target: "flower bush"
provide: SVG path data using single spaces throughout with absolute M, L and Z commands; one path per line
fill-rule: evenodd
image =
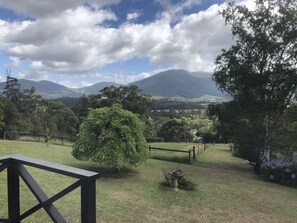
M 272 160 L 274 161 L 266 162 L 262 162 L 261 167 L 261 172 L 264 178 L 268 181 L 281 184 L 290 186 L 297 187 L 297 163 L 294 163 L 290 164 L 286 163 L 282 160 Z

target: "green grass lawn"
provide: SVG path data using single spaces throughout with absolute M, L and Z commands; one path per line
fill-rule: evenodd
M 44 143 L 38 143 L 7 141 L 0 141 L 0 156 L 17 153 L 37 158 L 100 172 L 101 176 L 97 181 L 97 222 L 290 222 L 295 223 L 297 218 L 297 189 L 287 187 L 266 182 L 254 174 L 247 163 L 232 156 L 227 145 L 212 145 L 207 148 L 192 165 L 175 163 L 162 160 L 150 159 L 143 165 L 137 168 L 123 170 L 120 174 L 113 174 L 110 169 L 75 160 L 71 155 L 71 147 L 67 146 L 51 145 L 48 149 Z M 186 175 L 198 184 L 197 191 L 183 191 L 175 192 L 161 185 L 163 178 L 163 170 L 169 171 L 174 169 L 179 165 Z M 54 174 L 32 168 L 27 168 L 48 195 L 52 195 L 71 183 L 73 180 Z M 54 203 L 68 222 L 80 222 L 80 192 L 79 188 L 58 202 Z M 7 216 L 6 171 L 2 171 L 0 175 L 0 216 Z M 36 204 L 35 198 L 22 182 L 21 187 L 21 206 L 22 212 Z M 43 222 L 51 222 L 43 211 L 39 211 L 23 223 Z M 182 145 L 175 145 L 177 149 L 183 149 L 190 144 Z

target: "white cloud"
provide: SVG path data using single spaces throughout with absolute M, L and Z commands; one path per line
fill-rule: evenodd
M 127 15 L 127 19 L 128 21 L 135 20 L 141 15 L 141 14 L 137 12 L 132 12 L 134 13 L 128 13 Z
M 47 16 L 57 15 L 62 12 L 69 9 L 74 9 L 82 4 L 87 3 L 96 9 L 99 9 L 107 5 L 116 4 L 122 0 L 0 0 L 0 6 L 10 9 L 20 14 L 30 16 L 34 18 L 49 17 Z
M 103 7 L 107 5 L 117 4 L 121 2 L 121 0 L 88 0 L 86 1 L 96 9 L 102 8 Z
M 232 42 L 229 29 L 225 27 L 223 20 L 217 11 L 223 6 L 215 5 L 204 11 L 189 15 L 183 15 L 179 21 L 172 27 L 171 22 L 171 16 L 164 15 L 155 21 L 147 24 L 124 23 L 117 28 L 110 28 L 103 25 L 106 20 L 117 20 L 116 16 L 113 12 L 104 10 L 94 10 L 87 6 L 81 6 L 70 8 L 65 4 L 65 10 L 61 11 L 55 17 L 40 17 L 34 21 L 14 22 L 0 21 L 0 47 L 5 48 L 15 62 L 25 59 L 31 63 L 28 67 L 32 70 L 28 73 L 38 73 L 47 74 L 54 73 L 72 75 L 92 74 L 96 68 L 109 64 L 134 58 L 148 58 L 153 65 L 166 65 L 176 68 L 187 69 L 191 71 L 211 71 L 214 59 L 221 49 L 229 46 Z M 119 72 L 114 75 L 100 75 L 101 80 L 128 83 L 144 77 L 146 73 L 138 75 L 129 75 Z M 200 1 L 187 0 L 177 5 L 173 11 L 177 12 Z M 120 1 L 93 1 L 89 4 L 116 3 Z M 134 19 L 140 16 L 136 13 L 126 18 Z M 18 1 L 12 1 L 8 4 L 14 4 Z M 30 3 L 38 2 L 31 0 Z
M 174 64 L 176 68 L 181 68 L 193 71 L 201 70 L 206 71 L 210 71 L 216 56 L 222 48 L 230 46 L 232 42 L 229 29 L 224 26 L 224 22 L 220 15 L 218 15 L 218 10 L 223 6 L 215 5 L 206 10 L 195 14 L 184 16 L 182 20 L 172 28 L 169 36 L 166 41 L 161 43 L 151 51 L 151 62 L 155 64 Z
M 70 8 L 74 8 L 80 5 L 85 1 L 81 0 L 62 0 L 64 1 L 58 0 L 25 0 L 27 1 L 19 0 L 0 0 L 0 6 L 2 6 L 15 11 L 20 14 L 35 17 L 42 17 L 54 14 L 57 14 L 65 10 Z
M 173 4 L 171 0 L 155 0 L 155 2 L 159 4 L 163 7 L 165 11 L 162 14 L 161 12 L 161 17 L 170 17 L 173 23 L 179 21 L 180 18 L 182 18 L 184 10 L 192 7 L 196 5 L 200 5 L 202 2 L 202 0 L 182 0 L 175 4 Z

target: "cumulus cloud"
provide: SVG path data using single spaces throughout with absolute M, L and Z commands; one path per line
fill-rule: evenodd
M 20 14 L 28 16 L 35 18 L 46 17 L 52 15 L 57 15 L 62 12 L 68 9 L 74 9 L 79 6 L 83 4 L 88 4 L 96 9 L 99 9 L 107 5 L 116 4 L 122 0 L 0 0 L 0 6 L 10 9 Z
M 225 27 L 223 19 L 218 14 L 218 10 L 223 6 L 213 5 L 208 9 L 195 14 L 184 16 L 182 20 L 172 28 L 169 37 L 162 43 L 153 49 L 151 53 L 151 62 L 154 64 L 174 64 L 176 68 L 181 68 L 193 71 L 197 70 L 210 71 L 212 68 L 214 60 L 222 48 L 230 46 L 232 42 L 229 29 Z
M 134 13 L 128 13 L 127 15 L 127 19 L 128 21 L 135 20 L 140 16 L 140 13 L 136 12 L 132 12 Z
M 27 1 L 12 0 L 6 1 L 8 0 L 0 0 L 0 6 L 13 10 L 18 13 L 24 15 L 35 17 L 42 17 L 54 14 L 58 14 L 58 13 L 70 8 L 74 8 L 82 4 L 84 0 L 62 0 L 64 1 L 58 0 L 25 0 Z
M 157 65 L 166 65 L 176 68 L 187 69 L 191 71 L 211 71 L 214 59 L 221 49 L 229 46 L 232 42 L 229 29 L 225 27 L 223 20 L 217 11 L 223 6 L 215 5 L 203 11 L 189 15 L 183 15 L 177 23 L 172 25 L 172 16 L 162 16 L 150 23 L 145 24 L 123 23 L 118 28 L 112 28 L 105 25 L 105 21 L 114 21 L 118 19 L 113 12 L 101 9 L 97 10 L 85 5 L 77 6 L 78 0 L 72 1 L 76 3 L 58 0 L 64 5 L 56 16 L 41 17 L 33 21 L 11 22 L 0 20 L 0 47 L 5 48 L 15 63 L 25 59 L 30 62 L 30 73 L 40 73 L 44 74 L 55 73 L 69 75 L 79 75 L 96 73 L 95 69 L 111 63 L 128 60 L 134 58 L 148 58 L 151 63 Z M 131 82 L 143 77 L 148 74 L 133 75 L 129 76 L 123 73 L 109 75 L 109 81 L 126 82 Z M 185 0 L 174 6 L 166 6 L 175 13 L 200 2 L 201 1 Z M 110 1 L 106 0 L 93 0 L 88 3 L 102 7 L 108 3 L 118 3 L 119 0 Z M 0 0 L 0 5 L 8 1 L 11 7 L 19 7 L 18 11 L 24 10 L 22 4 L 16 6 L 16 0 L 5 1 Z M 30 0 L 31 5 L 36 2 L 35 9 L 28 9 L 30 14 L 40 6 L 42 1 Z M 128 20 L 135 19 L 140 15 L 131 13 L 126 16 Z M 167 1 L 157 0 L 165 6 Z M 59 1 L 45 1 L 53 4 Z M 106 80 L 103 74 L 102 80 Z
M 121 2 L 121 0 L 88 0 L 86 1 L 96 9 L 98 9 L 103 8 L 103 7 L 108 5 L 117 4 Z

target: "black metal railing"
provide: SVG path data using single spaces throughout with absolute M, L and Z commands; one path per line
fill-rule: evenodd
M 66 222 L 64 218 L 53 204 L 53 203 L 77 188 L 81 186 L 81 223 L 96 223 L 96 180 L 99 176 L 99 173 L 84 170 L 55 163 L 19 155 L 10 155 L 12 156 L 0 157 L 0 172 L 7 168 L 7 179 L 8 211 L 8 218 L 0 218 L 0 222 L 18 223 L 42 208 L 47 212 L 54 223 L 62 223 Z M 30 166 L 52 172 L 79 179 L 72 184 L 55 195 L 49 198 L 40 187 L 24 166 Z M 37 199 L 39 203 L 30 209 L 21 214 L 20 211 L 20 191 L 19 182 L 20 176 Z

